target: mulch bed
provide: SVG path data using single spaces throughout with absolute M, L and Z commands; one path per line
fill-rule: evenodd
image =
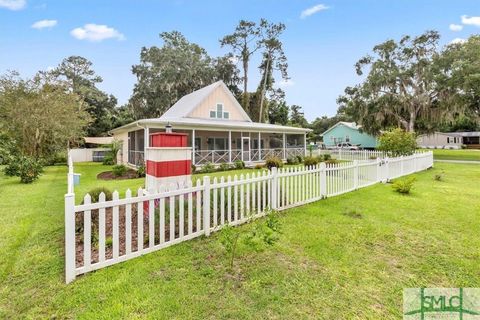
M 120 176 L 115 176 L 113 172 L 114 171 L 108 171 L 102 172 L 97 175 L 97 179 L 108 180 L 116 180 L 133 179 L 138 178 L 137 171 L 132 169 L 128 169 L 128 170 L 124 175 Z

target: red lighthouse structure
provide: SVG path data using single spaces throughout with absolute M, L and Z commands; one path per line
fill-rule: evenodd
M 174 184 L 176 188 L 184 188 L 191 179 L 191 147 L 187 147 L 187 134 L 181 133 L 175 133 L 171 132 L 171 128 L 167 128 L 167 132 L 154 133 L 150 134 L 150 146 L 146 151 L 146 190 L 149 192 L 158 192 L 161 185 L 168 186 Z

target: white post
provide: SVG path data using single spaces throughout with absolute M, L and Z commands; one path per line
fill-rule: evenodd
M 229 163 L 233 162 L 232 161 L 232 143 L 231 136 L 231 132 L 229 129 L 228 134 L 228 138 L 229 154 Z
M 258 132 L 258 153 L 259 157 L 258 155 L 259 159 L 257 160 L 261 161 L 262 160 L 262 156 L 261 151 L 262 153 L 261 144 L 261 134 L 262 133 Z
M 381 174 L 381 169 L 380 164 L 381 166 L 381 162 L 380 158 L 377 157 L 376 162 L 376 180 L 377 182 L 381 182 L 382 181 Z
M 389 158 L 387 157 L 384 158 L 385 164 L 385 182 L 388 182 L 390 179 L 390 175 L 389 162 Z
M 327 181 L 326 170 L 326 166 L 325 162 L 321 162 L 320 165 L 320 173 L 319 177 L 320 181 L 319 182 L 320 190 L 320 194 L 322 198 L 326 198 L 327 196 L 326 179 Z
M 144 159 L 145 159 L 147 151 L 147 148 L 150 147 L 149 127 L 145 127 L 144 130 Z
M 195 156 L 195 129 L 193 129 L 192 132 L 192 164 L 196 165 Z
M 354 189 L 358 189 L 359 175 L 358 159 L 353 161 L 354 169 L 354 174 L 353 178 L 354 184 Z
M 270 193 L 271 191 L 271 209 L 276 210 L 278 207 L 278 203 L 277 196 L 279 184 L 278 183 L 278 168 L 276 167 L 272 167 L 271 172 L 273 178 L 272 179 L 272 183 Z
M 75 267 L 76 267 L 75 262 L 75 211 L 74 207 L 75 203 L 75 194 L 70 192 L 65 195 L 65 218 L 64 216 L 65 222 L 65 280 L 67 284 L 74 280 L 76 276 Z
M 67 184 L 67 193 L 73 193 L 74 191 L 74 178 L 73 165 L 73 161 L 71 157 L 72 156 L 69 156 L 68 161 L 68 165 Z
M 307 135 L 308 134 L 304 133 L 304 156 L 307 156 Z
M 400 156 L 400 176 L 403 176 L 404 174 L 404 157 L 402 156 Z
M 210 234 L 210 177 L 208 176 L 204 176 L 203 179 L 203 221 L 205 236 L 209 236 Z
M 283 160 L 286 160 L 286 135 L 287 134 L 283 133 Z

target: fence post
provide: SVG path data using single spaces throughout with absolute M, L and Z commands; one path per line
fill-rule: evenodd
M 210 189 L 211 191 L 210 184 L 210 177 L 208 176 L 204 176 L 203 179 L 203 222 L 205 234 L 205 236 L 209 236 L 210 234 Z
M 385 164 L 385 182 L 388 182 L 390 179 L 390 173 L 389 162 L 389 158 L 387 157 L 384 158 Z
M 353 162 L 354 168 L 354 175 L 353 177 L 354 189 L 358 189 L 359 173 L 358 160 L 354 160 Z
M 320 165 L 320 179 L 319 183 L 320 187 L 320 194 L 322 198 L 326 198 L 327 197 L 326 178 L 327 180 L 326 173 L 326 166 L 325 162 L 321 162 Z
M 75 194 L 70 192 L 65 195 L 65 218 L 64 216 L 65 222 L 65 280 L 67 284 L 74 280 L 76 276 L 75 269 L 75 211 L 74 207 L 75 203 Z
M 279 184 L 278 186 L 278 168 L 276 167 L 272 167 L 271 169 L 272 179 L 272 183 L 270 193 L 271 191 L 271 208 L 272 210 L 276 210 L 278 206 L 278 202 L 277 197 Z
M 382 181 L 381 174 L 381 161 L 379 157 L 377 157 L 376 162 L 376 180 L 377 182 L 381 182 Z

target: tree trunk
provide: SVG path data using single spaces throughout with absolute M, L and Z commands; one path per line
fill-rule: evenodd
M 266 68 L 265 69 L 264 80 L 261 92 L 260 108 L 259 115 L 259 122 L 262 123 L 263 110 L 263 106 L 266 88 L 266 85 L 269 72 L 270 56 L 270 54 L 267 58 Z
M 407 131 L 410 132 L 415 132 L 415 126 L 416 116 L 416 112 L 414 111 L 413 110 L 410 114 L 410 118 L 409 120 L 408 127 Z
M 248 88 L 248 57 L 243 56 L 243 67 L 244 75 L 243 80 L 244 84 L 243 101 L 243 106 L 244 110 L 249 114 L 250 117 L 249 107 Z

